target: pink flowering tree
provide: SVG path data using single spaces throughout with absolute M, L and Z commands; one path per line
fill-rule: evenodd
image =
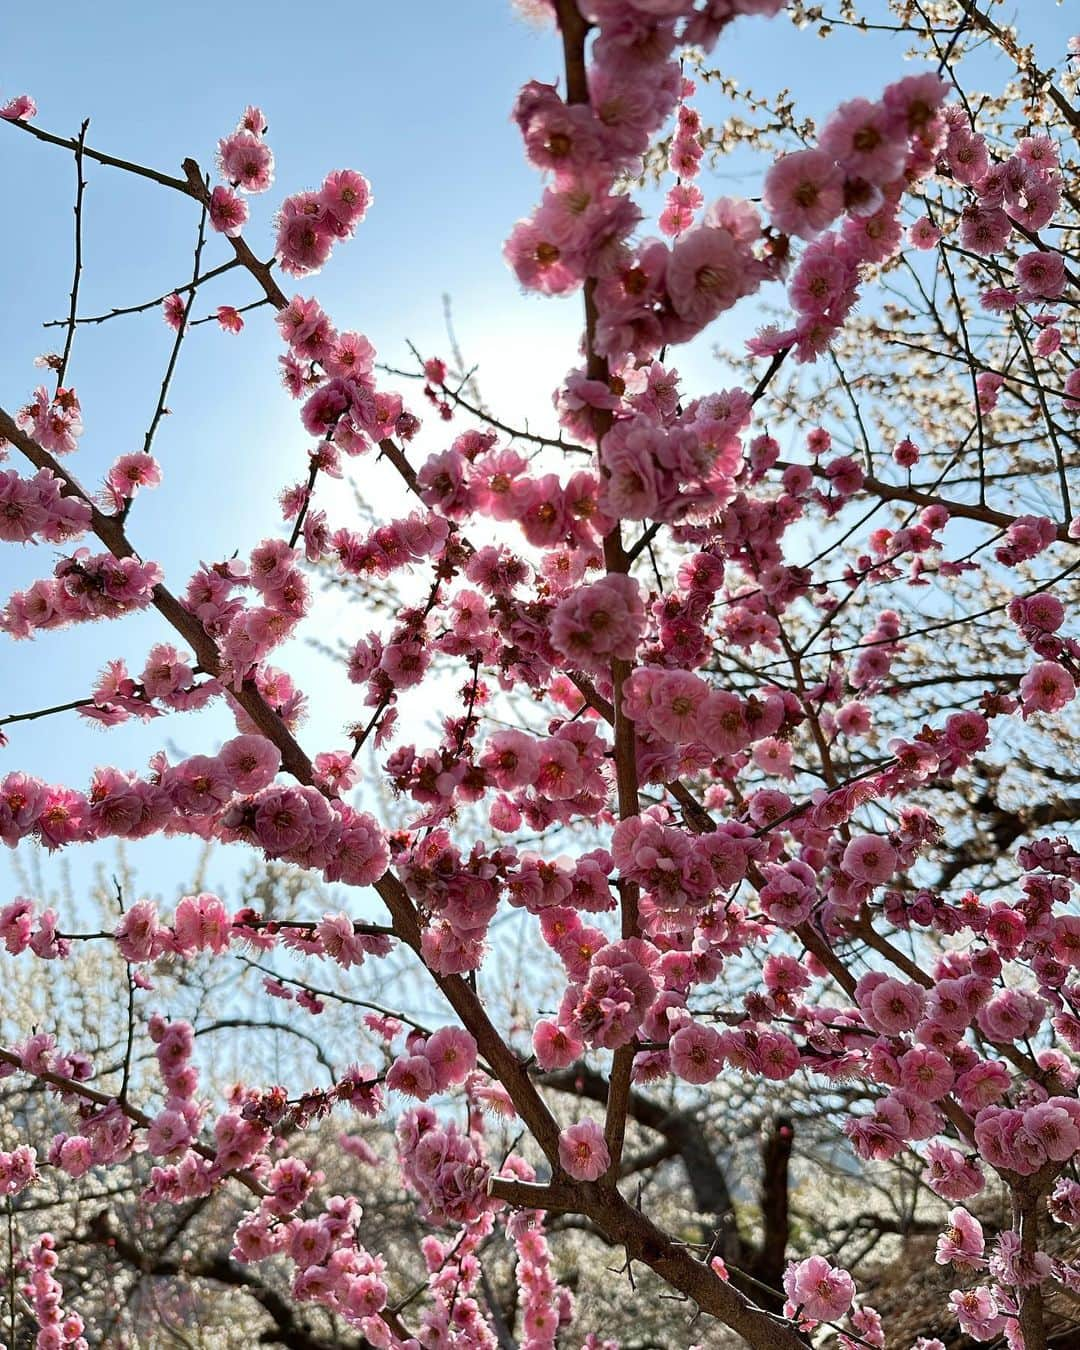
M 720 1237 L 689 1240 L 626 1181 L 628 1130 L 647 1091 L 683 1100 L 731 1081 L 802 1083 L 825 1102 L 850 1155 L 869 1165 L 903 1159 L 942 1203 L 939 1260 L 957 1275 L 948 1304 L 963 1335 L 1043 1350 L 1048 1293 L 1080 1288 L 1078 1266 L 1046 1250 L 1052 1226 L 1080 1223 L 1078 850 L 1050 827 L 1074 813 L 1009 805 L 1007 766 L 1026 760 L 1037 783 L 1070 732 L 1080 647 L 1068 630 L 1076 564 L 1077 246 L 1071 169 L 1079 123 L 1068 90 L 971 0 L 931 7 L 929 66 L 847 103 L 763 159 L 754 200 L 705 197 L 704 157 L 725 147 L 697 110 L 696 66 L 723 56 L 728 26 L 782 11 L 782 0 L 544 0 L 563 61 L 558 83 L 529 82 L 512 110 L 541 193 L 531 217 L 508 228 L 505 258 L 523 287 L 582 305 L 582 349 L 554 397 L 558 428 L 542 436 L 489 409 L 443 358 L 420 359 L 424 396 L 413 407 L 367 341 L 305 284 L 362 224 L 372 191 L 353 169 L 281 201 L 273 246 L 247 232 L 248 198 L 273 187 L 273 156 L 258 107 L 220 142 L 215 174 L 189 159 L 177 177 L 39 129 L 28 95 L 2 108 L 10 130 L 67 150 L 77 161 L 76 266 L 63 346 L 30 396 L 1 405 L 0 537 L 61 550 L 60 562 L 4 603 L 5 637 L 56 641 L 47 631 L 153 609 L 162 631 L 138 669 L 114 660 L 71 706 L 98 725 L 227 706 L 234 734 L 186 757 L 156 753 L 147 769 L 102 767 L 88 784 L 47 783 L 14 769 L 0 780 L 0 833 L 9 847 L 186 834 L 296 866 L 335 886 L 339 907 L 284 915 L 197 890 L 169 908 L 129 899 L 101 932 L 82 933 L 59 908 L 19 898 L 0 909 L 0 941 L 19 962 L 66 962 L 80 943 L 106 942 L 124 975 L 128 1035 L 120 1062 L 31 1023 L 0 1047 L 0 1072 L 45 1094 L 34 1137 L 2 1141 L 0 1187 L 10 1200 L 9 1313 L 43 1348 L 100 1342 L 48 1232 L 18 1248 L 14 1218 L 48 1176 L 145 1172 L 140 1204 L 165 1214 L 225 1194 L 235 1198 L 229 1268 L 287 1269 L 290 1304 L 324 1309 L 361 1345 L 547 1346 L 571 1342 L 574 1300 L 556 1276 L 556 1230 L 577 1220 L 620 1250 L 641 1298 L 679 1298 L 705 1343 L 718 1323 L 754 1347 L 885 1345 L 888 1330 L 830 1243 L 762 1279 L 724 1258 Z M 309 453 L 283 492 L 281 533 L 173 580 L 138 538 L 138 493 L 163 479 L 152 445 L 204 285 L 242 271 L 259 298 L 216 310 L 221 328 L 239 333 L 245 308 L 272 308 Z M 191 283 L 132 310 L 160 308 L 176 336 L 147 439 L 85 487 L 74 470 L 83 420 L 71 372 L 80 308 L 83 176 L 100 163 L 190 200 L 198 229 Z M 357 1057 L 322 1086 L 300 1056 L 287 1084 L 251 1075 L 212 1093 L 191 1023 L 159 996 L 158 967 L 224 963 L 238 954 L 289 963 L 270 989 L 296 1021 L 319 1013 L 319 970 L 335 965 L 351 995 Z M 314 579 L 398 597 L 344 644 L 357 705 L 338 745 L 304 744 L 302 691 L 275 654 L 314 620 Z M 387 1118 L 420 1224 L 421 1292 L 401 1288 L 345 1144 L 323 1165 L 304 1143 L 347 1114 Z M 746 345 L 746 378 L 717 392 L 684 387 L 676 349 L 767 298 L 782 314 Z M 558 986 L 550 1007 L 510 1016 L 491 994 L 498 919 L 515 911 Z M 994 42 L 1024 81 L 1022 118 L 1002 99 L 984 118 L 949 73 L 968 42 Z M 397 486 L 370 503 L 370 529 L 335 517 L 327 482 L 365 454 L 394 470 Z M 408 1022 L 370 997 L 403 958 L 424 977 L 433 1015 Z M 484 1258 L 495 1235 L 513 1249 L 519 1294 L 513 1328 L 486 1292 Z M 407 743 L 398 715 L 422 699 L 448 707 L 428 745 Z M 989 1247 L 975 1209 L 981 1194 L 1006 1197 L 1008 1218 Z M 630 188 L 661 161 L 667 165 L 661 201 Z M 360 781 L 372 750 L 384 792 Z M 136 1041 L 153 1072 L 132 1073 Z

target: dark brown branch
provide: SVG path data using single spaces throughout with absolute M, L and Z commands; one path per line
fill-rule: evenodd
M 943 498 L 935 492 L 931 493 L 912 485 L 888 483 L 868 474 L 863 480 L 860 492 L 888 501 L 904 502 L 920 507 L 935 505 L 943 506 L 951 516 L 974 520 L 1006 530 L 1017 521 L 1017 516 L 975 503 L 970 503 Z M 1060 542 L 1076 545 L 1077 541 L 1070 536 L 1067 523 L 1055 522 L 1055 538 Z M 817 477 L 826 478 L 825 470 L 816 465 L 813 470 Z M 789 467 L 788 462 L 778 461 L 777 466 L 780 470 Z
M 189 196 L 197 196 L 191 190 L 190 185 L 184 180 L 170 176 L 152 168 L 118 158 L 85 145 L 82 150 L 85 157 L 104 165 L 117 168 L 152 181 Z M 24 121 L 6 121 L 5 125 L 21 130 L 38 140 L 74 152 L 78 150 L 79 142 L 77 138 L 64 138 L 48 132 L 30 122 Z
M 723 1237 L 718 1252 L 725 1260 L 740 1261 L 746 1258 L 746 1244 L 738 1228 L 734 1202 L 714 1149 L 697 1119 L 689 1112 L 670 1110 L 632 1088 L 627 1097 L 627 1113 L 637 1124 L 660 1135 L 683 1164 L 697 1211 L 711 1220 L 710 1227 L 721 1230 Z M 581 1063 L 564 1069 L 543 1074 L 538 1079 L 544 1086 L 591 1100 L 603 1106 L 608 1100 L 608 1083 L 602 1075 Z

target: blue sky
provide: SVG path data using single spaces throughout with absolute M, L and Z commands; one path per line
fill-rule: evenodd
M 329 0 L 307 12 L 275 0 L 169 5 L 104 0 L 94 6 L 62 0 L 50 6 L 48 34 L 33 6 L 5 6 L 0 17 L 0 95 L 29 91 L 39 101 L 39 126 L 68 135 L 89 115 L 91 145 L 174 172 L 189 154 L 209 168 L 214 148 L 250 101 L 264 108 L 277 164 L 276 186 L 255 202 L 247 238 L 263 256 L 270 250 L 269 218 L 284 194 L 317 184 L 332 167 L 357 167 L 372 181 L 376 202 L 355 240 L 339 249 L 323 274 L 298 288 L 318 294 L 339 326 L 365 331 L 389 364 L 407 364 L 406 337 L 426 353 L 445 351 L 440 296 L 451 292 L 460 339 L 496 411 L 543 419 L 555 384 L 575 360 L 580 298 L 560 302 L 522 296 L 500 257 L 504 236 L 538 197 L 539 179 L 524 163 L 508 110 L 524 80 L 557 78 L 559 49 L 550 31 L 523 24 L 507 0 L 423 0 L 396 7 Z M 269 310 L 255 311 L 240 339 L 201 326 L 186 344 L 155 449 L 164 467 L 165 484 L 136 503 L 129 531 L 138 548 L 161 561 L 177 591 L 198 562 L 242 551 L 280 528 L 274 499 L 279 486 L 300 476 L 307 440 L 275 375 L 279 345 Z M 32 358 L 59 342 L 39 325 L 65 313 L 70 284 L 73 165 L 69 156 L 0 125 L 0 174 L 18 188 L 0 216 L 0 404 L 17 408 L 38 379 Z M 190 201 L 91 164 L 85 214 L 85 270 L 79 310 L 89 314 L 147 299 L 189 278 L 196 220 Z M 838 34 L 826 43 L 780 19 L 743 21 L 718 48 L 712 61 L 760 93 L 791 86 L 803 110 L 819 116 L 847 96 L 877 94 L 884 83 L 910 70 L 903 39 Z M 87 429 L 72 468 L 93 487 L 115 455 L 141 446 L 167 358 L 171 334 L 153 313 L 79 331 L 70 375 L 82 398 Z M 198 751 L 230 732 L 221 709 L 210 715 L 95 732 L 70 715 L 16 727 L 2 764 L 82 787 L 99 761 L 138 769 L 161 743 Z M 125 655 L 137 671 L 150 644 L 167 636 L 155 615 L 43 636 L 36 644 L 5 644 L 0 663 L 0 715 L 80 696 L 109 656 Z M 340 725 L 363 713 L 354 690 L 332 675 L 313 711 L 306 743 L 311 751 L 340 745 Z M 131 851 L 149 890 L 173 891 L 194 855 L 184 844 L 156 843 Z M 1053 0 L 1024 0 L 1024 20 L 1051 60 L 1063 51 L 1071 20 Z M 51 550 L 5 547 L 0 556 L 0 595 L 52 570 Z M 723 382 L 706 343 L 679 353 L 678 365 L 698 393 Z M 729 174 L 702 183 L 707 196 L 758 193 L 758 169 L 737 161 Z M 205 293 L 195 312 L 255 298 L 235 273 Z M 395 483 L 377 472 L 366 476 L 376 506 L 394 513 L 404 505 Z M 229 255 L 217 238 L 207 247 L 207 267 Z M 442 433 L 434 424 L 424 445 L 434 449 Z

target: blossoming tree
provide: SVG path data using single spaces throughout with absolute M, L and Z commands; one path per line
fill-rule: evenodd
M 1080 1288 L 1080 1268 L 1043 1250 L 1049 1225 L 1080 1223 L 1078 1066 L 1080 851 L 1038 829 L 1073 815 L 1015 816 L 994 853 L 943 847 L 976 809 L 1003 814 L 1001 761 L 1068 734 L 1080 647 L 1066 630 L 1080 524 L 1074 518 L 1076 233 L 1064 140 L 1080 130 L 1068 93 L 972 0 L 927 7 L 934 66 L 839 106 L 807 143 L 763 164 L 759 202 L 706 198 L 698 184 L 709 139 L 681 53 L 721 54 L 728 24 L 784 10 L 782 0 L 543 0 L 562 47 L 562 79 L 523 87 L 512 112 L 544 189 L 534 214 L 509 230 L 505 257 L 524 288 L 582 302 L 582 358 L 555 393 L 559 433 L 542 437 L 490 413 L 438 357 L 422 363 L 432 426 L 391 387 L 367 338 L 278 278 L 307 279 L 364 220 L 371 189 L 353 169 L 282 201 L 274 250 L 247 236 L 248 196 L 273 187 L 273 156 L 258 107 L 219 143 L 217 183 L 192 159 L 178 178 L 39 129 L 28 95 L 2 109 L 10 130 L 68 150 L 77 160 L 76 265 L 63 348 L 24 407 L 1 404 L 0 537 L 63 548 L 53 572 L 6 600 L 1 623 L 9 640 L 153 608 L 163 628 L 139 672 L 115 661 L 77 703 L 103 725 L 226 703 L 236 734 L 206 753 L 99 771 L 83 788 L 10 772 L 0 782 L 0 835 L 49 847 L 177 833 L 243 846 L 338 884 L 342 910 L 282 918 L 199 891 L 167 913 L 140 899 L 105 933 L 77 934 L 61 912 L 19 898 L 0 910 L 0 939 L 22 961 L 64 961 L 79 941 L 108 941 L 128 970 L 132 1036 L 119 1066 L 33 1027 L 0 1051 L 2 1072 L 46 1086 L 64 1117 L 58 1127 L 0 1153 L 0 1189 L 18 1206 L 47 1168 L 75 1177 L 155 1158 L 144 1200 L 167 1208 L 230 1191 L 244 1196 L 230 1260 L 288 1266 L 293 1302 L 322 1305 L 372 1345 L 550 1346 L 573 1337 L 573 1298 L 557 1281 L 549 1226 L 584 1219 L 648 1276 L 640 1296 L 683 1299 L 696 1340 L 723 1325 L 754 1347 L 798 1347 L 810 1335 L 881 1347 L 888 1332 L 831 1250 L 789 1263 L 776 1289 L 662 1225 L 622 1179 L 634 1093 L 643 1085 L 805 1079 L 822 1094 L 859 1082 L 842 1130 L 859 1159 L 918 1158 L 930 1191 L 951 1205 L 938 1250 L 959 1276 L 949 1303 L 964 1334 L 1043 1350 L 1046 1287 Z M 224 272 L 244 272 L 277 316 L 283 377 L 311 443 L 301 478 L 282 491 L 282 534 L 171 583 L 138 541 L 135 497 L 163 477 L 152 444 L 201 288 Z M 199 226 L 192 281 L 158 303 L 176 339 L 144 449 L 120 456 L 93 492 L 70 469 L 83 424 L 69 370 L 78 326 L 83 175 L 96 162 L 190 199 Z M 202 1093 L 192 1026 L 156 1003 L 154 966 L 239 952 L 286 955 L 301 972 L 331 961 L 357 982 L 404 952 L 428 980 L 439 1026 L 357 1009 L 355 1036 L 373 1048 L 326 1087 L 246 1081 L 217 1101 Z M 297 1143 L 329 1113 L 393 1114 L 402 1176 L 426 1225 L 424 1298 L 406 1298 L 365 1227 L 363 1182 L 331 1195 Z M 302 743 L 302 691 L 272 659 L 310 613 L 313 572 L 419 592 L 347 646 L 358 708 L 342 749 Z M 680 382 L 671 353 L 770 287 L 786 312 L 749 343 L 746 387 L 694 392 Z M 528 1020 L 501 1018 L 487 991 L 495 916 L 516 909 L 559 978 L 557 1006 Z M 49 1235 L 29 1245 L 9 1307 L 44 1347 L 94 1343 Z M 968 34 L 997 42 L 1026 82 L 1023 127 L 980 126 L 978 109 L 946 77 Z M 326 482 L 363 454 L 390 464 L 401 484 L 364 533 L 337 518 Z M 482 1248 L 496 1230 L 516 1249 L 521 1326 L 511 1330 L 484 1295 Z M 889 404 L 890 345 L 918 353 L 935 390 L 903 412 Z M 404 743 L 396 714 L 419 691 L 455 700 L 429 747 Z M 381 819 L 349 800 L 370 748 L 406 815 Z M 662 144 L 673 178 L 653 223 L 633 187 Z M 1011 1217 L 988 1252 L 973 1208 L 987 1187 L 1008 1196 Z M 952 661 L 956 645 L 984 643 L 987 616 L 1010 670 Z M 316 1011 L 315 975 L 272 988 L 297 1018 Z M 137 1023 L 155 1046 L 157 1089 L 129 1071 Z M 513 1115 L 518 1131 L 508 1152 L 491 1147 L 485 1111 Z M 849 447 L 825 412 L 844 395 L 859 438 Z M 882 305 L 901 271 L 922 306 Z M 560 1073 L 594 1106 L 568 1118 Z M 983 894 L 961 884 L 980 860 L 996 870 Z M 240 309 L 221 306 L 221 327 L 241 331 Z

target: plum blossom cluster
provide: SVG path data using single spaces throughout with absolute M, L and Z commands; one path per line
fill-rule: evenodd
M 8 1152 L 0 1151 L 0 1196 L 10 1196 L 19 1194 L 34 1182 L 38 1176 L 36 1151 L 33 1147 L 23 1144 Z
M 724 25 L 739 13 L 775 13 L 783 4 L 769 1 L 695 12 L 689 3 L 653 8 L 635 7 L 630 22 L 617 6 L 597 5 L 589 16 L 599 27 L 588 73 L 588 98 L 562 99 L 555 86 L 532 81 L 520 92 L 514 111 L 529 162 L 552 178 L 534 215 L 517 225 L 506 243 L 506 256 L 523 286 L 549 294 L 564 294 L 587 282 L 594 286 L 599 318 L 596 349 L 613 361 L 653 355 L 666 343 L 685 341 L 743 296 L 754 292 L 771 272 L 758 215 L 749 204 L 725 200 L 714 204 L 700 225 L 685 230 L 671 249 L 663 241 L 647 240 L 636 247 L 630 239 L 642 216 L 630 197 L 614 190 L 618 175 L 638 170 L 653 135 L 665 124 L 687 90 L 674 52 L 681 39 L 710 48 Z M 694 116 L 684 103 L 671 159 L 676 172 L 692 178 L 699 157 Z M 661 224 L 671 234 L 686 226 L 700 198 L 691 188 L 675 188 Z
M 13 470 L 0 471 L 0 539 L 9 542 L 26 543 L 40 540 L 51 543 L 64 543 L 85 533 L 90 524 L 91 510 L 89 503 L 77 496 L 62 492 L 62 483 L 48 469 L 42 469 L 31 478 L 23 477 Z
M 214 1185 L 231 1172 L 254 1168 L 265 1178 L 259 1208 L 242 1219 L 235 1232 L 234 1258 L 255 1262 L 279 1253 L 289 1256 L 297 1269 L 292 1292 L 299 1301 L 314 1300 L 340 1313 L 348 1322 L 385 1340 L 378 1318 L 387 1300 L 383 1263 L 354 1242 L 361 1211 L 354 1199 L 332 1196 L 317 1219 L 296 1214 L 322 1178 L 299 1159 L 285 1156 L 272 1164 L 266 1152 L 271 1137 L 267 1126 L 247 1111 L 252 1099 L 218 1118 L 214 1125 L 215 1148 L 210 1149 L 198 1142 L 204 1107 L 195 1100 L 199 1077 L 191 1061 L 193 1037 L 190 1025 L 153 1016 L 149 1027 L 166 1093 L 164 1108 L 146 1123 L 144 1146 L 163 1162 L 153 1167 L 145 1198 L 179 1204 L 208 1195 Z M 89 1125 L 84 1136 L 57 1136 L 49 1161 L 77 1178 L 93 1165 L 107 1163 L 128 1155 L 132 1145 L 130 1123 L 115 1101 L 98 1114 L 82 1111 Z M 43 1068 L 42 1056 L 52 1072 L 75 1071 L 80 1079 L 89 1077 L 89 1068 L 50 1056 L 47 1044 L 27 1045 L 20 1050 L 21 1065 L 30 1072 Z M 43 1328 L 58 1324 L 61 1318 L 38 1317 Z M 102 1121 L 112 1125 L 112 1147 Z M 47 1340 L 38 1344 L 59 1346 L 70 1342 Z M 76 1318 L 63 1325 L 82 1328 Z
M 28 433 L 44 448 L 54 454 L 65 455 L 76 451 L 83 429 L 81 406 L 75 389 L 59 387 L 51 395 L 44 386 L 38 386 L 30 403 L 20 410 L 15 419 L 20 429 Z
M 1080 1104 L 1074 1096 L 1051 1096 L 1046 1100 L 1024 1110 L 993 1105 L 985 1107 L 975 1116 L 975 1140 L 982 1158 L 992 1166 L 1027 1176 L 1033 1175 L 1048 1164 L 1066 1163 L 1080 1150 Z
M 300 416 L 306 431 L 320 440 L 309 452 L 308 478 L 285 489 L 280 498 L 284 519 L 295 521 L 293 542 L 303 530 L 306 555 L 311 562 L 323 556 L 335 543 L 324 512 L 309 512 L 317 475 L 342 477 L 341 454 L 355 457 L 376 443 L 386 450 L 394 436 L 409 441 L 419 429 L 421 421 L 405 408 L 401 395 L 378 389 L 374 378 L 375 350 L 366 337 L 355 331 L 339 332 L 316 300 L 297 296 L 277 311 L 277 327 L 289 350 L 280 359 L 283 383 L 292 397 L 304 400 Z M 360 210 L 344 233 L 331 238 L 348 236 L 364 212 L 358 208 L 367 184 L 355 174 L 358 183 L 350 188 L 345 171 L 334 188 L 329 177 L 324 191 L 347 197 L 351 205 L 337 207 L 341 220 L 351 211 Z M 347 532 L 340 535 L 343 555 L 348 556 L 350 536 Z M 384 547 L 394 541 L 392 533 L 380 536 Z
M 153 603 L 155 587 L 162 581 L 163 573 L 158 564 L 131 556 L 117 557 L 110 553 L 92 554 L 88 548 L 80 548 L 56 564 L 52 578 L 39 579 L 24 591 L 13 592 L 0 614 L 0 628 L 13 638 L 30 638 L 35 631 L 54 630 L 78 623 L 117 618 L 131 612 L 146 608 Z
M 285 947 L 314 957 L 330 959 L 346 969 L 361 964 L 367 954 L 385 954 L 389 945 L 385 936 L 351 920 L 345 913 L 325 914 L 319 922 L 283 924 L 263 918 L 248 907 L 231 914 L 218 897 L 207 892 L 180 898 L 171 925 L 161 921 L 155 903 L 141 898 L 129 907 L 111 934 L 122 957 L 133 965 L 155 961 L 166 954 L 189 958 L 199 952 L 222 953 L 233 943 L 250 945 L 266 951 L 279 943 Z M 50 907 L 38 913 L 33 901 L 21 897 L 0 909 L 0 940 L 9 954 L 16 955 L 28 950 L 43 959 L 68 958 L 73 942 L 58 932 L 58 914 Z
M 218 564 L 202 565 L 189 581 L 184 598 L 185 607 L 197 617 L 206 633 L 216 640 L 228 683 L 237 688 L 247 679 L 262 680 L 265 691 L 273 681 L 264 658 L 291 634 L 310 605 L 310 585 L 301 567 L 302 555 L 281 539 L 265 540 L 252 550 L 246 566 L 236 558 Z M 242 591 L 254 591 L 254 603 L 245 604 Z M 283 674 L 277 682 L 280 686 L 287 678 Z
M 472 1037 L 461 1028 L 447 1026 L 427 1037 L 419 1033 L 412 1033 L 407 1040 L 406 1052 L 395 1059 L 386 1076 L 386 1087 L 421 1101 L 465 1081 L 472 1073 L 476 1065 L 476 1044 Z
M 372 199 L 369 182 L 354 170 L 336 170 L 328 175 L 317 192 L 303 192 L 291 195 L 283 201 L 277 220 L 277 256 L 283 270 L 296 278 L 317 272 L 328 260 L 336 243 L 351 237 L 365 216 Z
M 119 659 L 108 662 L 92 692 L 92 701 L 78 709 L 80 715 L 107 726 L 119 725 L 132 717 L 146 720 L 160 715 L 165 711 L 192 711 L 205 707 L 210 700 L 223 694 L 224 689 L 215 677 L 198 678 L 191 658 L 170 643 L 160 643 L 152 647 L 141 672 L 133 676 L 124 661 Z
M 742 881 L 752 860 L 764 857 L 765 847 L 757 843 L 750 829 L 734 821 L 717 830 L 694 836 L 670 824 L 661 808 L 650 808 L 646 813 L 620 821 L 613 832 L 612 856 L 621 876 L 642 886 L 660 915 L 676 916 L 703 907 L 719 896 L 731 891 Z
M 374 818 L 326 795 L 314 786 L 279 787 L 272 784 L 280 763 L 280 750 L 263 737 L 243 733 L 226 744 L 216 756 L 194 755 L 172 767 L 158 755 L 152 777 L 144 779 L 112 769 L 98 769 L 88 794 L 51 786 L 24 774 L 10 774 L 0 782 L 0 837 L 12 848 L 22 839 L 33 837 L 52 848 L 103 838 L 142 838 L 159 831 L 193 834 L 201 838 L 254 843 L 269 857 L 286 859 L 322 871 L 327 880 L 353 885 L 371 885 L 386 871 L 390 856 L 385 834 Z
M 500 446 L 494 433 L 470 430 L 455 438 L 448 451 L 432 455 L 421 467 L 418 476 L 421 497 L 429 507 L 450 521 L 458 522 L 478 513 L 497 521 L 516 521 L 528 543 L 536 548 L 553 549 L 563 544 L 580 550 L 587 558 L 611 524 L 600 512 L 597 497 L 600 485 L 594 472 L 583 469 L 564 482 L 554 473 L 535 478 L 527 472 L 528 462 L 517 450 Z
M 959 107 L 945 109 L 948 132 L 936 169 L 959 186 L 967 198 L 956 228 L 945 221 L 940 229 L 926 218 L 922 246 L 934 247 L 945 232 L 955 233 L 963 247 L 982 257 L 1009 255 L 1005 269 L 997 272 L 999 283 L 984 290 L 979 298 L 982 308 L 989 314 L 1003 314 L 1009 323 L 1021 322 L 1030 331 L 1033 350 L 1051 362 L 1062 346 L 1060 305 L 1065 299 L 1070 280 L 1063 252 L 1047 240 L 1045 232 L 1053 229 L 1064 191 L 1058 147 L 1052 137 L 1040 131 L 1022 137 L 1008 156 L 993 156 L 986 137 L 972 125 Z M 981 413 L 993 412 L 1008 374 L 986 369 L 978 377 L 977 402 Z M 1070 366 L 1059 373 L 1064 406 L 1074 412 L 1079 405 L 1080 375 Z
M 83 1335 L 84 1327 L 83 1319 L 78 1313 L 66 1312 L 63 1306 L 63 1288 L 55 1274 L 59 1261 L 55 1239 L 46 1232 L 34 1242 L 28 1253 L 29 1277 L 24 1293 L 33 1310 L 38 1329 L 35 1340 L 36 1350 L 59 1350 L 66 1346 L 76 1350 L 89 1350 L 89 1343 Z
M 306 1218 L 300 1211 L 322 1177 L 299 1159 L 287 1156 L 276 1162 L 267 1174 L 267 1194 L 256 1211 L 243 1219 L 235 1230 L 233 1258 L 250 1264 L 280 1255 L 288 1258 L 294 1270 L 292 1294 L 298 1301 L 316 1303 L 332 1311 L 380 1345 L 389 1344 L 382 1316 L 388 1297 L 385 1261 L 365 1249 L 357 1239 L 362 1210 L 358 1202 L 350 1196 L 330 1196 L 317 1216 Z
M 475 969 L 484 954 L 484 937 L 503 895 L 510 904 L 540 915 L 572 902 L 575 908 L 598 913 L 613 908 L 614 902 L 608 882 L 613 860 L 605 850 L 593 850 L 578 858 L 547 860 L 536 854 L 504 846 L 488 851 L 478 842 L 466 857 L 461 854 L 445 829 L 434 829 L 410 848 L 397 851 L 394 866 L 410 896 L 419 904 L 428 920 L 423 936 L 424 958 L 432 968 L 444 974 Z M 523 814 L 510 799 L 500 804 L 494 818 L 504 826 L 516 829 Z M 552 773 L 562 772 L 563 766 L 556 757 L 551 764 Z M 534 815 L 542 820 L 546 818 L 538 808 Z
M 488 1209 L 497 1208 L 499 1203 L 488 1196 L 487 1185 L 491 1170 L 483 1154 L 480 1137 L 474 1132 L 461 1132 L 453 1122 L 443 1127 L 429 1107 L 419 1107 L 405 1114 L 396 1128 L 403 1173 L 406 1182 L 417 1194 L 427 1216 L 437 1224 L 474 1222 Z
M 166 1024 L 163 1018 L 151 1018 L 149 1028 L 151 1040 L 156 1043 L 156 1057 L 166 1096 L 163 1108 L 152 1120 L 146 1134 L 146 1149 L 152 1156 L 169 1159 L 183 1155 L 197 1136 L 202 1120 L 203 1109 L 197 1101 L 198 1073 L 191 1061 L 194 1040 L 192 1027 L 186 1022 L 176 1021 Z
M 550 1246 L 543 1230 L 542 1216 L 525 1210 L 511 1217 L 507 1224 L 507 1234 L 512 1237 L 518 1258 L 517 1282 L 522 1308 L 522 1324 L 527 1337 L 540 1350 L 556 1346 L 558 1333 L 567 1329 L 572 1321 L 574 1305 L 570 1290 L 556 1282 Z
M 938 74 L 911 76 L 887 87 L 879 101 L 857 98 L 840 105 L 822 125 L 818 147 L 782 156 L 768 171 L 762 200 L 775 230 L 810 241 L 791 276 L 787 294 L 798 316 L 795 328 L 756 339 L 751 350 L 769 354 L 793 347 L 797 360 L 813 361 L 825 350 L 857 300 L 861 268 L 895 257 L 902 242 L 901 204 L 904 192 L 934 171 L 937 155 L 947 135 L 943 106 L 949 87 Z M 828 229 L 843 215 L 839 229 Z
M 697 91 L 694 81 L 683 78 L 675 132 L 668 153 L 668 168 L 676 177 L 677 183 L 668 190 L 665 208 L 658 221 L 662 233 L 675 237 L 692 226 L 696 211 L 703 203 L 703 196 L 693 182 L 699 175 L 703 151 L 701 118 L 699 112 L 686 101 Z
M 273 152 L 264 140 L 267 126 L 261 109 L 249 105 L 234 131 L 219 141 L 217 161 L 221 176 L 233 187 L 254 194 L 266 191 L 273 183 L 274 161 Z
M 735 495 L 734 483 L 743 465 L 742 433 L 749 424 L 752 410 L 751 397 L 739 388 L 680 404 L 679 374 L 654 361 L 643 371 L 627 374 L 628 395 L 621 401 L 604 384 L 572 371 L 557 397 L 562 424 L 583 440 L 593 439 L 592 418 L 598 411 L 615 419 L 604 440 L 602 476 L 581 469 L 564 480 L 552 472 L 537 478 L 525 472 L 527 463 L 517 451 L 498 446 L 490 433 L 464 432 L 447 451 L 430 456 L 419 472 L 423 501 L 453 522 L 475 514 L 516 522 L 530 546 L 558 552 L 545 569 L 561 589 L 580 578 L 591 557 L 599 561 L 598 544 L 616 519 L 677 521 L 691 512 L 716 511 Z
M 68 1105 L 80 1105 L 78 1132 L 70 1135 L 61 1131 L 52 1136 L 46 1156 L 48 1164 L 75 1177 L 83 1176 L 93 1165 L 107 1165 L 128 1159 L 134 1146 L 134 1136 L 130 1119 L 115 1101 L 79 1101 L 79 1086 L 94 1076 L 94 1063 L 80 1051 L 63 1052 L 59 1049 L 53 1036 L 46 1033 L 35 1033 L 24 1040 L 0 1051 L 0 1077 L 7 1078 L 21 1071 L 34 1076 L 43 1076 L 50 1092 L 57 1094 Z M 11 1154 L 7 1184 L 22 1190 L 29 1169 L 32 1182 L 36 1160 L 35 1150 L 17 1149 Z
M 450 531 L 446 521 L 434 513 L 413 512 L 406 517 L 389 521 L 363 536 L 345 528 L 337 529 L 326 539 L 325 552 L 333 554 L 342 573 L 354 577 L 387 577 L 400 568 L 441 556 L 446 546 Z M 313 562 L 316 540 L 322 557 L 323 542 L 319 537 L 313 515 L 309 515 L 305 532 L 308 560 Z M 350 676 L 355 684 L 360 682 L 350 666 Z M 355 670 L 362 669 L 362 663 L 358 657 Z

